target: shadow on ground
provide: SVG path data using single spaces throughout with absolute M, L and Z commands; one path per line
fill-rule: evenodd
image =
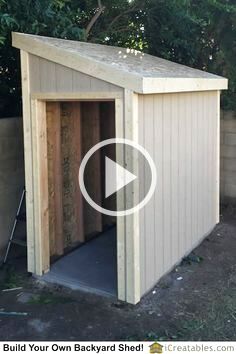
M 15 258 L 12 264 L 0 270 L 0 311 L 18 312 L 22 314 L 7 316 L 0 315 L 0 340 L 148 340 L 236 340 L 236 208 L 228 207 L 223 209 L 223 215 L 220 223 L 198 248 L 168 275 L 164 277 L 152 291 L 144 297 L 138 305 L 134 306 L 118 302 L 113 298 L 102 297 L 81 292 L 72 291 L 57 287 L 43 286 L 25 273 L 25 258 Z M 6 292 L 2 290 L 17 287 L 23 288 Z M 28 314 L 23 317 L 22 313 Z

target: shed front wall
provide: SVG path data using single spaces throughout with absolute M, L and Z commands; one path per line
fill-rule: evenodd
M 40 57 L 33 55 L 29 54 L 29 67 L 30 85 L 30 89 L 31 93 L 58 93 L 60 92 L 65 93 L 88 92 L 123 92 L 123 88 L 114 85 L 99 79 L 90 76 L 74 70 L 62 65 L 52 62 Z
M 219 91 L 214 91 L 205 92 L 149 95 L 139 95 L 138 105 L 139 111 L 139 142 L 151 155 L 155 163 L 157 171 L 157 185 L 155 193 L 150 202 L 140 212 L 139 226 L 140 230 L 140 276 L 141 296 L 145 293 L 167 272 L 202 240 L 212 229 L 218 221 L 219 175 L 219 153 L 218 149 L 219 139 Z M 140 189 L 145 183 L 145 171 L 141 171 Z
M 106 99 L 115 101 L 116 126 L 116 138 L 133 137 L 134 128 L 132 129 L 134 117 L 137 118 L 133 105 L 133 92 L 81 73 L 63 66 L 30 54 L 21 50 L 21 61 L 23 104 L 24 130 L 25 161 L 27 200 L 27 238 L 28 260 L 28 271 L 36 274 L 41 275 L 49 270 L 49 244 L 47 236 L 49 228 L 48 223 L 48 189 L 46 185 L 48 164 L 47 159 L 47 130 L 46 101 L 87 100 L 96 100 L 101 101 Z M 117 217 L 117 227 L 118 245 L 117 249 L 118 271 L 118 299 L 134 303 L 139 301 L 139 271 L 134 271 L 135 267 L 133 257 L 133 236 L 132 231 L 133 217 Z M 128 165 L 133 163 L 129 156 L 125 156 L 123 149 L 117 149 L 116 154 L 117 161 L 122 165 L 125 158 Z M 120 205 L 125 204 L 124 192 L 118 201 Z M 131 250 L 126 253 L 126 248 L 130 246 Z M 130 235 L 127 242 L 125 236 Z

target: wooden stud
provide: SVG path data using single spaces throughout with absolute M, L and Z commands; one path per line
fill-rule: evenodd
M 100 120 L 99 103 L 95 102 L 82 102 L 82 136 L 83 156 L 87 153 L 90 148 L 100 141 Z M 84 178 L 85 182 L 88 192 L 93 200 L 99 205 L 101 205 L 102 196 L 101 189 L 101 160 L 100 151 L 97 151 L 92 158 L 86 168 Z M 92 207 L 84 200 L 84 223 L 85 235 L 89 235 L 98 232 L 102 232 L 102 214 L 96 210 Z
M 139 224 L 139 211 L 125 217 L 126 244 L 126 301 L 135 304 L 140 301 L 140 255 Z M 138 95 L 129 90 L 125 90 L 125 99 L 124 97 L 125 105 L 125 138 L 138 143 Z M 125 148 L 125 167 L 137 176 L 139 172 L 138 153 L 135 149 L 129 148 Z M 126 210 L 138 204 L 139 200 L 139 188 L 138 183 L 134 183 L 130 186 L 129 184 L 125 189 Z
M 61 149 L 61 130 L 60 107 L 60 102 L 49 102 L 46 104 L 47 116 L 47 137 L 48 153 L 49 193 L 49 217 L 50 239 L 50 255 L 62 255 L 64 251 L 63 220 L 62 191 L 63 186 L 62 181 Z
M 126 258 L 125 260 L 126 252 L 126 247 L 125 236 L 126 232 L 125 227 L 125 221 L 127 219 L 123 216 L 118 216 L 117 219 L 117 275 L 118 299 L 126 302 Z M 124 117 L 123 100 L 119 99 L 115 99 L 115 108 L 116 138 L 124 138 Z M 122 166 L 125 166 L 125 161 L 124 146 L 121 144 L 116 144 L 116 162 Z M 117 210 L 125 210 L 125 189 L 123 188 L 117 195 Z
M 117 98 L 122 98 L 122 94 L 119 92 L 114 92 L 110 91 L 106 92 L 96 91 L 92 92 L 88 91 L 89 92 L 35 92 L 31 94 L 32 99 L 37 99 L 51 101 L 73 101 L 77 100 L 89 101 L 89 100 L 102 102 L 100 101 L 112 101 Z
M 71 108 L 72 128 L 73 132 L 71 144 L 72 144 L 72 151 L 74 151 L 74 162 L 72 166 L 72 179 L 74 182 L 74 198 L 73 198 L 75 206 L 75 212 L 77 221 L 75 227 L 76 231 L 72 240 L 74 242 L 79 241 L 84 243 L 84 235 L 83 212 L 83 201 L 82 194 L 80 190 L 78 178 L 79 171 L 79 167 L 81 163 L 82 157 L 82 143 L 81 120 L 81 104 L 82 103 L 78 102 L 71 103 Z
M 220 219 L 220 96 L 221 92 L 219 91 L 217 91 L 217 119 L 217 125 L 216 132 L 217 136 L 216 143 L 216 223 L 219 223 Z
M 64 102 L 62 105 L 61 115 L 62 129 L 62 147 L 63 191 L 63 208 L 64 228 L 65 245 L 70 247 L 79 242 L 84 242 L 83 219 L 82 196 L 79 187 L 78 177 L 79 167 L 81 160 L 81 123 L 80 102 Z
M 22 83 L 23 105 L 23 118 L 24 140 L 24 150 L 25 172 L 26 198 L 27 227 L 27 265 L 28 271 L 34 273 L 35 271 L 35 251 L 34 228 L 35 228 L 34 221 L 34 205 L 33 186 L 34 182 L 33 177 L 33 156 L 32 131 L 30 93 L 29 63 L 29 54 L 21 50 L 21 69 Z
M 50 266 L 49 236 L 49 209 L 48 186 L 48 172 L 47 149 L 47 133 L 46 110 L 46 102 L 33 100 L 32 103 L 32 135 L 34 140 L 33 151 L 34 189 L 34 202 L 35 224 L 35 259 L 36 263 L 35 272 L 37 275 L 41 275 L 49 270 Z
M 100 137 L 101 141 L 113 138 L 115 138 L 115 102 L 100 102 L 100 133 L 101 131 Z M 110 210 L 116 210 L 116 194 L 111 195 L 109 198 L 105 198 L 105 158 L 106 156 L 115 161 L 116 159 L 116 150 L 114 144 L 109 144 L 111 145 L 104 146 L 101 152 L 101 156 L 102 190 L 102 194 L 103 198 L 102 203 L 104 208 Z M 103 214 L 102 216 L 103 222 L 103 227 L 111 225 L 116 223 L 116 217 Z

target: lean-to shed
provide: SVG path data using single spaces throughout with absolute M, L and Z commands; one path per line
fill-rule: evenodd
M 27 202 L 28 271 L 40 275 L 50 271 L 50 264 L 55 256 L 62 256 L 66 250 L 87 240 L 87 235 L 102 231 L 107 224 L 117 222 L 117 297 L 134 304 L 167 272 L 200 242 L 214 227 L 219 220 L 219 155 L 220 91 L 227 88 L 227 79 L 129 49 L 15 33 L 13 33 L 13 46 L 21 50 L 21 58 Z M 141 144 L 149 153 L 155 162 L 157 173 L 157 186 L 153 197 L 143 209 L 131 215 L 110 219 L 95 212 L 83 202 L 78 184 L 78 169 L 84 153 L 94 144 L 110 137 L 126 138 Z M 145 170 L 140 175 L 139 188 L 135 187 L 121 193 L 115 203 L 125 206 L 138 199 L 140 190 L 145 184 Z M 116 160 L 132 170 L 139 170 L 139 160 L 125 149 L 116 151 Z M 93 179 L 90 175 L 91 193 L 96 200 L 103 198 L 98 186 L 103 177 L 102 172 Z M 100 171 L 101 161 L 95 158 L 92 170 Z

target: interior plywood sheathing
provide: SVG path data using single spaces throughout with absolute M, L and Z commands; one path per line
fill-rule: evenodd
M 84 102 L 81 104 L 82 112 L 82 141 L 83 157 L 88 151 L 88 150 L 100 141 L 100 115 L 99 102 Z M 91 159 L 85 170 L 85 184 L 88 191 L 92 199 L 99 205 L 101 205 L 102 196 L 101 193 L 101 156 L 100 151 L 97 151 Z M 84 200 L 84 229 L 85 235 L 90 235 L 102 231 L 102 214 L 96 210 L 92 207 Z
M 48 102 L 46 106 L 47 122 L 47 136 L 48 158 L 48 178 L 49 200 L 49 221 L 50 243 L 50 255 L 62 255 L 64 251 L 63 221 L 62 191 L 62 177 L 61 154 L 61 121 L 60 117 L 61 111 L 59 102 Z
M 65 247 L 69 247 L 78 242 L 83 242 L 84 238 L 83 225 L 83 219 L 82 196 L 79 188 L 78 177 L 79 167 L 81 159 L 81 127 L 80 102 L 67 103 L 65 102 L 61 104 L 61 128 L 62 162 L 63 190 L 62 194 L 63 208 L 63 230 L 65 241 Z
M 110 102 L 100 102 L 100 121 L 101 141 L 113 138 L 115 137 L 115 107 L 114 100 Z M 112 160 L 116 162 L 116 149 L 115 144 L 109 144 L 104 147 L 101 151 L 101 163 L 102 183 L 102 192 L 103 198 L 102 202 L 105 209 L 112 210 L 116 210 L 116 195 L 115 193 L 109 197 L 105 199 L 105 158 L 106 156 Z M 105 227 L 115 223 L 116 221 L 116 217 L 103 214 L 102 219 L 103 217 L 103 226 Z

